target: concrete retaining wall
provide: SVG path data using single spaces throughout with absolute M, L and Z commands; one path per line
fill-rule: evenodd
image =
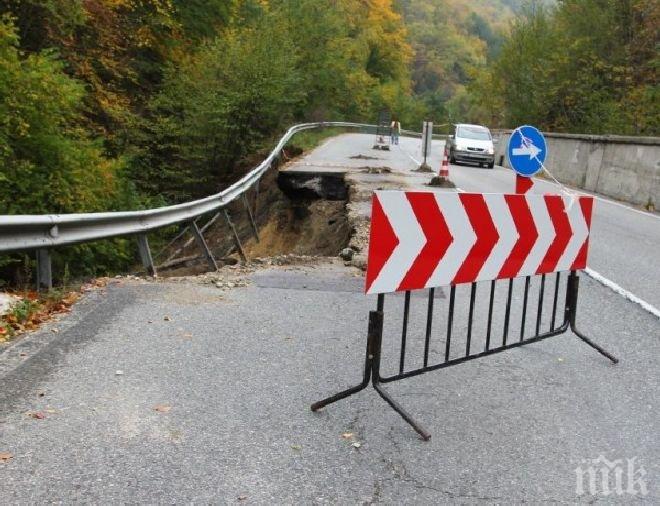
M 634 204 L 645 206 L 649 203 L 660 210 L 660 137 L 650 137 L 603 136 L 544 133 L 548 146 L 549 153 L 546 167 L 560 182 Z M 507 146 L 511 131 L 493 131 L 493 135 L 498 141 L 495 147 L 496 163 L 502 162 L 504 166 L 509 166 L 506 154 Z

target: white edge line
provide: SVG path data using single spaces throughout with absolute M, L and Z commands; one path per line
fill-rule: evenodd
M 633 302 L 641 306 L 643 309 L 657 317 L 660 318 L 660 310 L 626 290 L 614 282 L 606 278 L 597 272 L 587 267 L 584 271 L 589 276 L 612 290 L 616 293 Z
M 623 208 L 628 210 L 651 218 L 660 219 L 660 215 L 650 212 L 637 209 L 629 205 L 615 201 L 587 191 L 567 186 L 573 192 L 585 196 L 590 196 L 600 201 Z M 550 184 L 557 187 L 557 184 L 550 180 L 539 178 L 532 178 L 536 182 L 541 182 Z
M 421 165 L 421 162 L 417 160 L 405 150 L 401 147 L 399 145 L 399 150 L 401 151 L 407 156 L 417 165 Z

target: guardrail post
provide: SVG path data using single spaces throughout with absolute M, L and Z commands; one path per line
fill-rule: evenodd
M 258 180 L 255 186 L 254 210 L 253 213 L 254 216 L 258 216 L 258 203 L 260 191 L 260 181 Z
M 231 219 L 231 215 L 227 209 L 223 209 L 225 218 L 233 234 L 234 243 L 237 250 L 240 256 L 244 262 L 247 262 L 247 258 L 244 251 L 239 237 L 235 227 Z
M 245 207 L 248 214 L 249 219 L 253 233 L 258 244 L 260 240 L 258 232 L 258 229 L 253 216 L 246 193 L 243 193 L 243 196 L 242 196 Z
M 190 224 L 190 229 L 195 238 L 198 245 L 202 250 L 209 266 L 212 270 L 217 271 L 218 267 L 214 257 L 207 244 L 202 233 L 197 224 L 194 220 Z
M 138 247 L 141 260 L 144 267 L 148 274 L 154 277 L 157 277 L 157 273 L 150 249 L 148 241 L 146 234 L 141 234 L 137 236 Z
M 36 253 L 37 265 L 37 290 L 41 291 L 42 289 L 51 290 L 53 285 L 52 280 L 52 265 L 49 249 L 38 249 Z

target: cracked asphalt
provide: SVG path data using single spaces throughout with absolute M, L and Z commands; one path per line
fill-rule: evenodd
M 636 501 L 635 496 L 576 496 L 576 467 L 603 454 L 610 460 L 635 457 L 646 471 L 647 503 L 659 503 L 658 370 L 660 351 L 657 319 L 589 278 L 583 277 L 579 324 L 587 334 L 621 358 L 615 367 L 571 334 L 389 385 L 387 390 L 433 433 L 431 442 L 423 442 L 371 388 L 312 414 L 310 403 L 360 381 L 368 313 L 376 301 L 360 293 L 362 280 L 356 270 L 331 262 L 311 267 L 262 268 L 249 276 L 249 287 L 221 290 L 195 280 L 147 282 L 123 281 L 86 295 L 69 317 L 19 341 L 0 354 L 0 450 L 14 455 L 0 466 L 0 496 L 2 503 L 213 503 L 287 504 L 300 503 L 383 504 L 606 502 Z M 386 299 L 385 369 L 397 362 L 401 296 Z M 444 349 L 444 292 L 438 295 L 432 349 Z M 409 366 L 420 361 L 419 344 L 424 336 L 421 323 L 410 328 Z M 413 297 L 411 321 L 422 319 L 426 299 Z M 457 321 L 457 336 L 464 325 L 464 314 Z

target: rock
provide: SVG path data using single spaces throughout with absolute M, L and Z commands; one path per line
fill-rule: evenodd
M 362 255 L 354 255 L 351 261 L 351 264 L 356 267 L 362 270 L 366 270 L 367 263 L 367 259 L 366 256 Z
M 21 298 L 14 295 L 9 294 L 5 293 L 0 293 L 0 315 L 7 314 L 15 304 L 19 302 Z
M 428 186 L 436 187 L 449 188 L 455 188 L 455 184 L 452 182 L 447 178 L 438 176 L 434 176 L 428 184 Z
M 353 249 L 349 248 L 345 248 L 340 252 L 339 256 L 344 260 L 349 261 L 353 258 L 354 254 L 355 253 Z

